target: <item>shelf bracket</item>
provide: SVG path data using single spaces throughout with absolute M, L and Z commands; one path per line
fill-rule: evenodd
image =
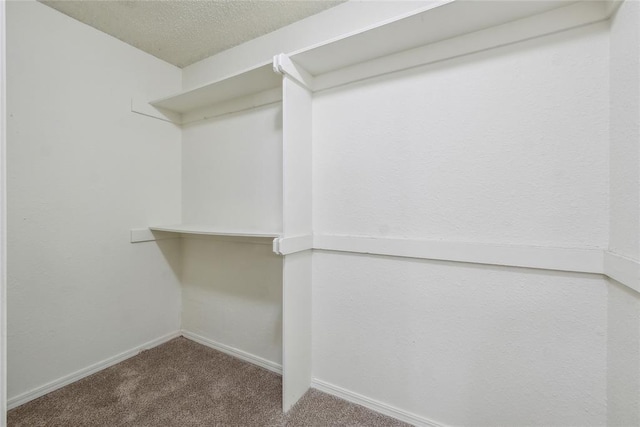
M 273 63 L 274 72 L 281 74 L 290 78 L 302 86 L 312 91 L 314 90 L 315 82 L 315 78 L 303 68 L 295 63 L 285 54 L 279 54 L 274 56 Z
M 273 244 L 273 252 L 279 255 L 289 255 L 295 253 L 313 249 L 313 235 L 301 235 L 303 236 L 287 237 L 281 237 L 274 239 Z

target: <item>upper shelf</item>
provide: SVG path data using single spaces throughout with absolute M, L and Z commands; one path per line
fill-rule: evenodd
M 319 75 L 355 64 L 469 33 L 549 11 L 574 3 L 565 0 L 543 1 L 467 1 L 446 0 L 433 3 L 426 7 L 402 16 L 291 54 L 290 58 L 313 75 Z
M 614 0 L 544 0 L 493 1 L 441 0 L 411 13 L 290 54 L 276 56 L 273 63 L 263 64 L 193 89 L 147 103 L 133 100 L 132 111 L 181 124 L 271 103 L 281 99 L 282 74 L 286 74 L 312 90 L 321 90 L 364 79 L 520 41 L 607 19 L 621 2 Z
M 602 0 L 488 1 L 444 0 L 408 14 L 287 55 L 291 61 L 308 72 L 314 79 L 312 90 L 321 90 L 366 78 L 438 61 L 584 25 L 609 18 L 620 2 L 615 0 Z

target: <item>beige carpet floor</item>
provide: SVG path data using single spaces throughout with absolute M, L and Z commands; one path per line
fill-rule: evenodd
M 141 426 L 366 426 L 406 426 L 406 424 L 315 390 L 310 390 L 287 415 L 281 413 L 281 376 L 181 337 L 104 370 L 12 410 L 8 414 L 8 426 Z

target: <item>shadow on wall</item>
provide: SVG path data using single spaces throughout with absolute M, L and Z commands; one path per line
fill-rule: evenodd
M 160 250 L 164 258 L 167 262 L 174 274 L 176 278 L 180 279 L 182 272 L 182 266 L 180 250 L 181 243 L 179 238 L 177 238 L 177 234 L 157 231 L 153 231 L 152 233 L 157 240 L 155 242 Z

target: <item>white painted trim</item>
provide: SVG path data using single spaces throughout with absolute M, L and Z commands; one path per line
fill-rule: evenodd
M 445 425 L 436 422 L 409 412 L 367 397 L 362 395 L 315 378 L 312 381 L 311 387 L 323 392 L 362 406 L 374 411 L 413 425 L 423 427 L 445 427 Z
M 355 64 L 315 76 L 315 91 L 321 91 L 397 72 L 500 47 L 594 23 L 608 19 L 613 9 L 605 3 L 587 0 L 568 4 L 559 8 L 498 25 L 413 48 Z
M 286 237 L 278 238 L 274 240 L 274 252 L 279 255 L 287 255 L 295 253 L 313 249 L 313 235 L 303 235 L 305 236 Z
M 614 253 L 609 251 L 605 251 L 604 256 L 604 274 L 612 279 L 617 281 L 631 289 L 637 292 L 640 292 L 640 262 Z
M 7 354 L 6 350 L 7 340 L 7 313 L 6 256 L 7 252 L 6 239 L 6 145 L 6 72 L 6 2 L 2 1 L 0 5 L 0 427 L 6 426 L 7 397 Z
M 275 373 L 282 376 L 282 365 L 268 360 L 252 354 L 218 342 L 194 333 L 184 329 L 182 331 L 182 336 L 193 341 L 219 351 L 226 354 L 258 366 Z
M 139 354 L 142 351 L 156 347 L 180 336 L 181 332 L 177 331 L 155 339 L 114 356 L 94 364 L 70 374 L 27 392 L 23 393 L 8 400 L 8 408 L 12 409 L 63 387 L 107 368 Z
M 448 261 L 516 267 L 603 274 L 603 251 L 599 249 L 565 248 L 529 246 L 521 245 L 505 245 L 459 242 L 367 237 L 355 236 L 323 235 L 314 235 L 314 249 L 371 254 Z

